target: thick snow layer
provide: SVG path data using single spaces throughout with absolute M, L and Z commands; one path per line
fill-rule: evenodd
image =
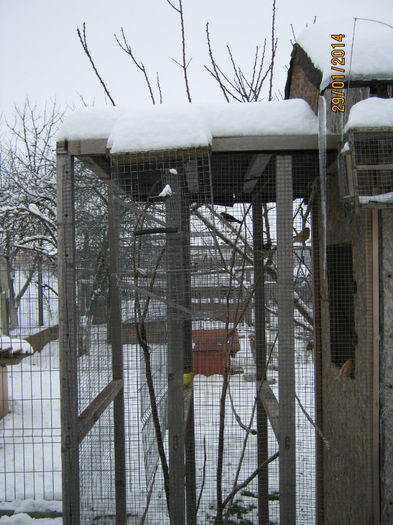
M 393 127 L 393 99 L 383 99 L 374 97 L 360 101 L 351 108 L 350 114 L 345 129 L 345 132 L 352 128 L 363 127 Z
M 17 354 L 21 353 L 26 354 L 30 354 L 34 353 L 33 349 L 30 344 L 26 341 L 22 339 L 18 338 L 11 338 L 5 335 L 0 334 L 0 352 L 3 354 L 7 353 L 10 354 Z
M 16 514 L 9 517 L 5 516 L 0 518 L 0 522 L 5 525 L 5 524 L 14 525 L 28 525 L 32 524 L 41 525 L 59 525 L 63 523 L 62 518 L 58 518 L 52 519 L 46 518 L 37 520 L 32 518 L 26 514 L 22 513 L 23 514 Z
M 246 104 L 231 104 L 223 103 L 212 105 L 200 105 L 192 104 L 173 106 L 154 106 L 137 110 L 121 110 L 115 107 L 103 110 L 91 108 L 75 113 L 68 118 L 59 133 L 58 140 L 78 140 L 102 138 L 108 138 L 108 146 L 113 154 L 132 152 L 154 151 L 209 146 L 212 142 L 213 137 L 223 137 L 256 135 L 317 134 L 317 119 L 307 103 L 300 99 L 282 101 L 250 103 Z
M 153 106 L 142 110 L 132 111 L 126 111 L 120 119 L 115 123 L 108 140 L 108 146 L 114 154 L 118 153 L 175 149 L 180 149 L 203 146 L 211 143 L 211 133 L 197 107 L 191 104 L 175 106 Z
M 346 19 L 336 18 L 332 20 L 320 22 L 310 26 L 299 35 L 297 42 L 304 50 L 318 69 L 322 72 L 323 76 L 320 87 L 322 91 L 331 83 L 331 74 L 338 75 L 343 73 L 331 70 L 332 66 L 345 69 L 345 78 L 353 80 L 385 80 L 393 78 L 393 29 L 382 24 L 370 21 L 357 20 L 355 28 L 355 36 L 353 44 L 352 61 L 351 65 L 351 54 L 354 24 L 354 19 Z M 344 50 L 345 65 L 331 63 L 333 49 Z M 339 44 L 339 41 L 332 39 L 331 34 L 344 34 L 342 41 L 346 46 L 333 48 L 331 44 Z
M 370 196 L 359 196 L 359 201 L 361 204 L 376 203 L 393 203 L 393 192 L 389 192 L 387 193 Z
M 317 134 L 317 119 L 307 102 L 301 99 L 288 100 L 242 104 L 224 104 L 208 106 L 204 106 L 202 110 L 214 137 L 242 136 L 251 135 Z
M 173 192 L 169 184 L 166 184 L 163 189 L 159 194 L 158 196 L 161 197 L 168 197 L 173 195 Z M 175 171 L 177 170 L 173 170 L 171 171 Z
M 115 107 L 107 108 L 86 108 L 80 111 L 76 111 L 70 114 L 61 127 L 56 140 L 67 140 L 100 139 L 107 139 L 115 123 L 125 111 Z

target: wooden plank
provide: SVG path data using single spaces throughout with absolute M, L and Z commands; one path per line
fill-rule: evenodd
M 292 161 L 291 156 L 278 155 L 276 159 L 277 239 L 277 278 L 279 369 L 279 441 L 280 463 L 279 469 L 280 477 L 279 485 L 280 499 L 280 522 L 289 525 L 295 525 L 296 521 L 296 458 L 295 393 L 294 340 L 293 243 L 292 239 L 293 225 L 292 217 L 293 213 L 292 190 Z
M 379 215 L 377 210 L 372 210 L 372 262 L 373 266 L 372 273 L 372 285 L 373 307 L 372 311 L 373 319 L 373 375 L 372 373 L 373 387 L 372 422 L 372 487 L 373 519 L 374 523 L 380 523 L 380 419 L 380 407 L 379 403 L 380 393 L 380 365 L 379 361 L 380 349 L 380 304 L 379 285 L 380 281 L 379 276 Z
M 108 156 L 107 141 L 107 137 L 102 139 L 94 139 L 72 140 L 68 141 L 68 154 L 75 156 L 84 155 L 88 156 L 93 155 L 101 155 Z
M 120 378 L 116 380 L 112 380 L 97 396 L 81 414 L 78 419 L 78 440 L 80 444 L 85 437 L 98 420 L 102 414 L 123 388 L 123 382 Z
M 166 237 L 167 293 L 167 323 L 168 345 L 168 438 L 169 460 L 169 488 L 170 498 L 169 505 L 171 525 L 177 525 L 185 523 L 184 450 L 184 391 L 183 382 L 185 337 L 183 321 L 184 315 L 192 313 L 189 307 L 184 306 L 185 302 L 185 284 L 183 272 L 182 208 L 183 204 L 182 199 L 183 192 L 180 177 L 177 173 L 168 172 L 166 181 L 173 190 L 173 195 L 166 203 L 166 219 L 167 225 L 178 229 L 177 233 L 168 233 Z
M 260 179 L 262 175 L 272 156 L 268 154 L 259 154 L 253 156 L 247 171 L 244 178 L 243 191 L 246 192 L 251 192 L 254 188 Z
M 265 380 L 259 383 L 258 391 L 259 389 L 259 397 L 262 403 L 264 408 L 277 440 L 279 443 L 279 404 L 277 399 L 270 386 Z
M 0 366 L 0 419 L 7 415 L 9 411 L 8 398 L 8 377 L 7 370 L 6 366 Z
M 322 362 L 321 301 L 321 269 L 320 246 L 320 210 L 319 193 L 317 193 L 315 198 L 312 202 L 311 216 L 312 240 L 312 275 L 314 318 L 314 370 L 315 384 L 314 391 L 316 424 L 323 432 L 323 385 Z M 324 525 L 324 479 L 323 475 L 324 463 L 324 444 L 322 439 L 318 432 L 315 433 L 316 445 L 316 525 Z
M 120 219 L 118 202 L 115 198 L 115 189 L 110 185 L 109 189 L 108 204 L 109 266 L 110 280 L 109 285 L 110 307 L 109 311 L 110 323 L 110 335 L 112 354 L 112 374 L 113 382 L 119 382 L 121 387 L 114 399 L 114 437 L 115 471 L 116 519 L 116 525 L 123 525 L 127 524 L 126 485 L 126 467 L 124 397 L 123 382 L 123 364 L 121 302 L 118 277 L 120 252 L 119 246 Z
M 191 394 L 188 404 L 189 406 L 184 421 L 185 427 L 184 431 L 185 453 L 186 517 L 187 525 L 196 525 L 197 504 L 196 497 L 196 476 L 195 453 L 195 433 L 194 410 L 194 398 Z M 191 270 L 190 221 L 190 213 L 188 201 L 185 197 L 185 186 L 190 184 L 190 175 L 196 168 L 195 161 L 191 161 L 190 170 L 185 169 L 182 197 L 181 209 L 182 251 L 181 260 L 184 288 L 184 305 L 192 311 L 191 294 Z M 192 321 L 189 317 L 183 320 L 184 346 L 184 354 L 183 373 L 190 373 L 193 369 L 193 352 L 192 329 Z M 188 397 L 187 387 L 184 392 L 184 396 Z M 192 384 L 190 389 L 192 394 L 193 389 Z
M 80 525 L 79 447 L 78 432 L 78 395 L 77 372 L 77 341 L 75 271 L 75 238 L 73 158 L 69 156 L 66 147 L 66 143 L 57 143 L 57 192 L 58 250 L 59 320 L 60 381 L 61 407 L 61 423 L 62 435 L 61 439 L 62 461 L 62 483 L 63 521 L 64 525 Z
M 265 324 L 265 301 L 264 286 L 265 274 L 264 267 L 265 265 L 263 247 L 263 226 L 262 203 L 259 197 L 255 196 L 252 203 L 253 238 L 254 258 L 254 297 L 255 319 L 255 351 L 254 356 L 256 368 L 257 389 L 266 374 L 266 347 Z M 263 464 L 268 458 L 268 436 L 267 413 L 261 400 L 257 394 L 257 466 Z M 269 525 L 268 477 L 268 465 L 261 470 L 258 476 L 258 521 L 259 525 Z M 254 164 L 259 174 L 262 167 L 261 162 L 265 167 L 271 158 L 267 159 L 263 156 L 259 161 Z
M 318 134 L 302 135 L 290 135 L 284 134 L 281 135 L 247 136 L 221 137 L 213 137 L 212 148 L 213 152 L 222 152 L 226 151 L 230 152 L 241 151 L 287 151 L 318 150 Z M 327 148 L 336 150 L 338 147 L 340 136 L 335 134 L 329 134 L 327 137 Z
M 59 336 L 59 328 L 58 324 L 53 326 L 49 327 L 42 330 L 25 338 L 25 339 L 32 347 L 35 352 L 40 352 L 49 342 L 57 340 Z

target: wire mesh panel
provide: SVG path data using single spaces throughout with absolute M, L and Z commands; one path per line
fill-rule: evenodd
M 13 245 L 8 257 L 0 257 L 1 302 L 0 349 L 0 498 L 3 509 L 13 509 L 17 500 L 27 500 L 25 511 L 35 511 L 35 501 L 42 505 L 42 510 L 61 510 L 61 489 L 59 364 L 57 337 L 57 280 L 56 269 L 52 263 L 32 250 L 22 250 Z
M 393 199 L 393 133 L 389 128 L 373 129 L 351 129 L 346 138 L 346 143 L 342 151 L 341 168 L 343 172 L 343 194 L 355 199 L 355 204 L 372 207 L 384 207 L 391 204 Z

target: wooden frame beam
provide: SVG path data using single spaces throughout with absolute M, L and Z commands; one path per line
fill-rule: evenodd
M 98 420 L 102 414 L 123 388 L 123 380 L 113 380 L 106 386 L 79 416 L 78 421 L 78 440 L 80 444 L 84 438 Z
M 296 521 L 296 433 L 295 410 L 295 374 L 294 351 L 294 316 L 293 253 L 293 243 L 292 239 L 293 223 L 292 158 L 288 155 L 277 155 L 276 160 L 277 244 L 277 268 L 278 328 L 279 366 L 279 441 L 280 463 L 279 469 L 280 477 L 280 522 L 289 525 L 295 525 Z

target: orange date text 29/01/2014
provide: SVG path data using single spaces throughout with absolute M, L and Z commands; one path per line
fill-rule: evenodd
M 345 112 L 345 93 L 343 89 L 344 88 L 345 68 L 345 44 L 343 41 L 345 34 L 332 34 L 331 37 L 334 41 L 331 45 L 332 49 L 331 54 L 331 72 L 332 70 L 331 78 L 332 82 L 331 83 L 332 90 L 331 91 L 331 111 L 336 112 Z

